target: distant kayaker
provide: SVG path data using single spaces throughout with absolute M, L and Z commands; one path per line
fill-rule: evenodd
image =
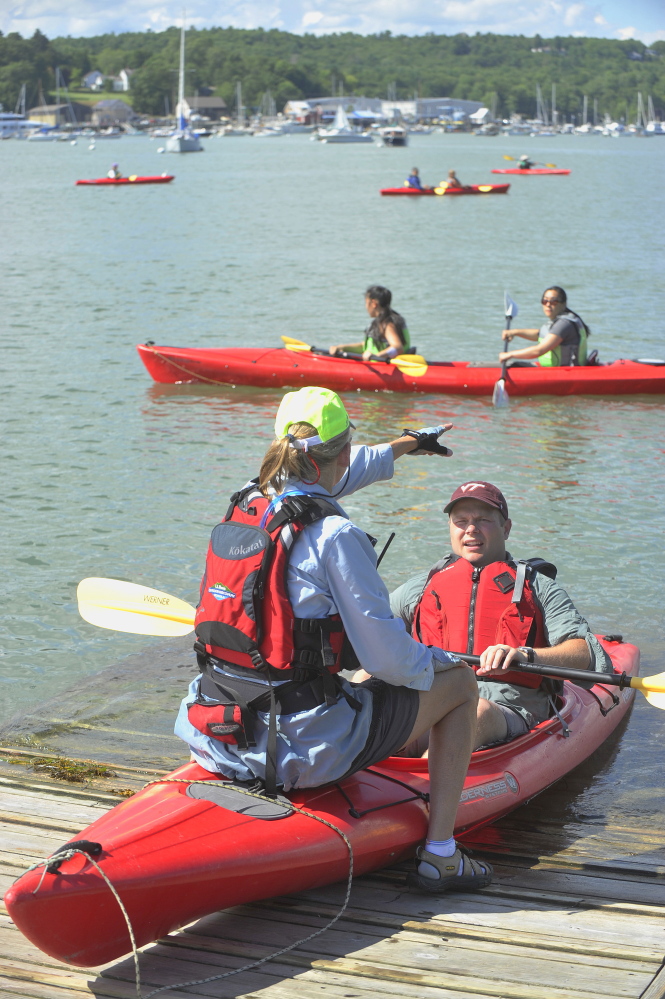
M 560 286 L 551 286 L 544 291 L 540 302 L 547 320 L 541 328 L 504 329 L 502 335 L 504 341 L 510 341 L 515 336 L 536 342 L 535 346 L 499 353 L 500 362 L 512 360 L 533 360 L 542 366 L 570 366 L 585 365 L 587 361 L 587 341 L 590 331 L 580 316 L 568 307 L 566 293 Z
M 107 175 L 109 179 L 120 179 L 122 176 L 121 172 L 117 163 L 114 163 L 109 170 Z
M 424 190 L 421 180 L 419 176 L 419 171 L 417 167 L 413 167 L 411 172 L 407 178 L 405 182 L 405 186 L 411 187 L 420 190 Z
M 530 159 L 526 153 L 520 157 L 518 165 L 519 169 L 527 170 L 532 169 L 536 165 L 534 161 L 530 160 Z
M 372 321 L 365 331 L 365 341 L 355 343 L 330 346 L 329 351 L 333 356 L 338 352 L 362 352 L 364 361 L 375 357 L 387 359 L 400 355 L 410 348 L 410 338 L 405 319 L 391 307 L 392 297 L 390 290 L 382 286 L 370 286 L 365 293 L 365 307 Z
M 466 482 L 455 490 L 443 511 L 449 515 L 451 552 L 430 569 L 408 580 L 390 595 L 391 610 L 403 620 L 417 640 L 453 651 L 480 654 L 481 664 L 476 673 L 479 689 L 478 720 L 475 747 L 513 740 L 550 716 L 555 682 L 510 669 L 510 663 L 533 663 L 603 671 L 612 669 L 607 656 L 563 588 L 555 580 L 556 568 L 540 559 L 516 562 L 505 546 L 512 526 L 504 494 L 490 482 Z M 404 755 L 416 755 L 411 746 Z M 487 676 L 501 682 L 488 682 Z
M 350 522 L 337 500 L 377 481 L 392 479 L 395 459 L 407 454 L 451 454 L 437 442 L 447 426 L 408 431 L 391 443 L 351 448 L 352 425 L 340 397 L 328 389 L 312 387 L 285 394 L 276 416 L 275 439 L 264 456 L 259 476 L 234 496 L 224 522 L 214 529 L 196 618 L 197 652 L 202 673 L 192 684 L 178 715 L 175 731 L 190 747 L 193 759 L 211 773 L 284 791 L 331 784 L 387 757 L 431 728 L 429 830 L 412 883 L 431 892 L 482 888 L 491 882 L 491 865 L 469 859 L 455 844 L 452 831 L 474 740 L 477 695 L 474 673 L 447 653 L 414 641 L 391 613 L 386 589 L 377 571 L 375 553 L 366 533 Z M 339 670 L 359 663 L 372 677 L 357 686 L 340 677 Z M 265 531 L 274 541 L 266 548 Z
M 440 186 L 444 187 L 459 188 L 464 186 L 458 178 L 456 174 L 455 170 L 451 169 L 448 173 L 447 179 Z

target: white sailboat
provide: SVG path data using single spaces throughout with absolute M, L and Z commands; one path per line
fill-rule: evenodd
M 342 105 L 338 104 L 336 115 L 333 125 L 330 129 L 320 129 L 317 134 L 317 138 L 324 143 L 328 144 L 333 143 L 373 143 L 373 138 L 371 134 L 360 132 L 355 130 L 350 126 L 348 117 Z
M 203 147 L 198 136 L 191 131 L 184 112 L 185 49 L 185 18 L 183 13 L 183 22 L 181 30 L 179 79 L 178 94 L 178 103 L 176 109 L 176 116 L 177 124 L 176 129 L 167 139 L 164 147 L 166 152 L 174 152 L 179 153 L 199 151 L 203 151 Z

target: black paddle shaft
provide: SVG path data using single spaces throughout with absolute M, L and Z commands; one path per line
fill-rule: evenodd
M 328 350 L 316 347 L 312 347 L 311 352 L 316 354 L 327 355 L 338 358 L 360 361 L 364 360 L 362 354 L 338 350 L 332 356 Z M 372 355 L 370 360 L 390 364 L 391 358 L 385 357 L 380 357 L 377 355 Z
M 511 662 L 509 668 L 522 672 L 574 681 L 578 680 L 618 686 L 622 689 L 630 686 L 630 678 L 625 672 L 621 674 L 613 673 L 600 673 L 588 670 L 578 670 L 564 667 L 544 666 Z M 480 656 L 453 652 L 448 653 L 455 656 L 470 665 L 480 665 Z M 484 676 L 483 679 L 491 680 L 491 676 Z M 497 681 L 503 678 L 496 677 Z

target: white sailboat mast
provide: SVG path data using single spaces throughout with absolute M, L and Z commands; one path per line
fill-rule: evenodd
M 183 131 L 186 126 L 184 111 L 184 89 L 185 67 L 185 13 L 183 10 L 183 20 L 181 29 L 180 52 L 179 80 L 178 87 L 178 104 L 179 126 Z

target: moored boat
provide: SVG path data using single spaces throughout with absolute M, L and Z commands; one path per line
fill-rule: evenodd
M 570 175 L 571 169 L 545 168 L 537 168 L 523 169 L 518 167 L 516 168 L 506 168 L 494 169 L 490 172 L 494 174 L 515 175 Z
M 198 136 L 191 129 L 185 113 L 184 83 L 185 73 L 185 24 L 183 15 L 183 23 L 181 28 L 178 97 L 176 112 L 177 127 L 168 137 L 164 147 L 166 152 L 179 153 L 198 151 L 203 151 L 203 147 Z
M 91 179 L 80 179 L 75 182 L 75 186 L 113 186 L 124 185 L 147 184 L 158 184 L 169 183 L 174 179 L 174 175 L 163 174 L 154 176 L 143 176 L 131 175 L 127 177 L 113 178 L 108 177 Z
M 151 344 L 137 346 L 138 353 L 155 382 L 171 384 L 188 383 L 246 385 L 262 387 L 283 387 L 319 385 L 338 391 L 382 391 L 491 396 L 496 382 L 500 377 L 500 367 L 473 366 L 468 362 L 429 362 L 425 365 L 402 370 L 394 364 L 333 357 L 329 355 L 275 348 L 178 348 Z M 507 389 L 510 396 L 549 395 L 665 393 L 665 362 L 621 359 L 607 364 L 575 367 L 508 367 Z
M 408 187 L 388 188 L 379 190 L 382 196 L 414 196 L 431 195 L 435 196 L 493 194 L 504 194 L 508 192 L 510 184 L 487 184 L 485 185 L 474 185 L 459 187 L 438 187 L 434 189 L 420 189 Z
M 241 795 L 226 781 L 190 762 L 114 807 L 71 842 L 82 842 L 123 902 L 139 947 L 164 935 L 179 926 L 222 908 L 332 883 L 348 875 L 349 853 L 339 833 L 315 819 L 318 815 L 349 837 L 356 875 L 410 858 L 424 838 L 427 826 L 426 796 L 429 785 L 426 759 L 390 758 L 333 786 L 290 792 L 284 806 Z M 627 716 L 635 691 L 597 683 L 588 691 L 565 680 L 557 714 L 510 743 L 474 752 L 457 813 L 455 835 L 468 833 L 505 815 L 554 783 L 590 756 Z M 80 853 L 50 868 L 28 871 L 6 892 L 5 903 L 17 927 L 39 948 L 56 959 L 84 967 L 112 961 L 132 949 L 127 928 L 119 903 L 87 855 Z M 615 673 L 636 676 L 639 668 L 639 649 L 611 638 L 600 640 L 611 657 Z M 306 813 L 289 811 L 289 802 Z

